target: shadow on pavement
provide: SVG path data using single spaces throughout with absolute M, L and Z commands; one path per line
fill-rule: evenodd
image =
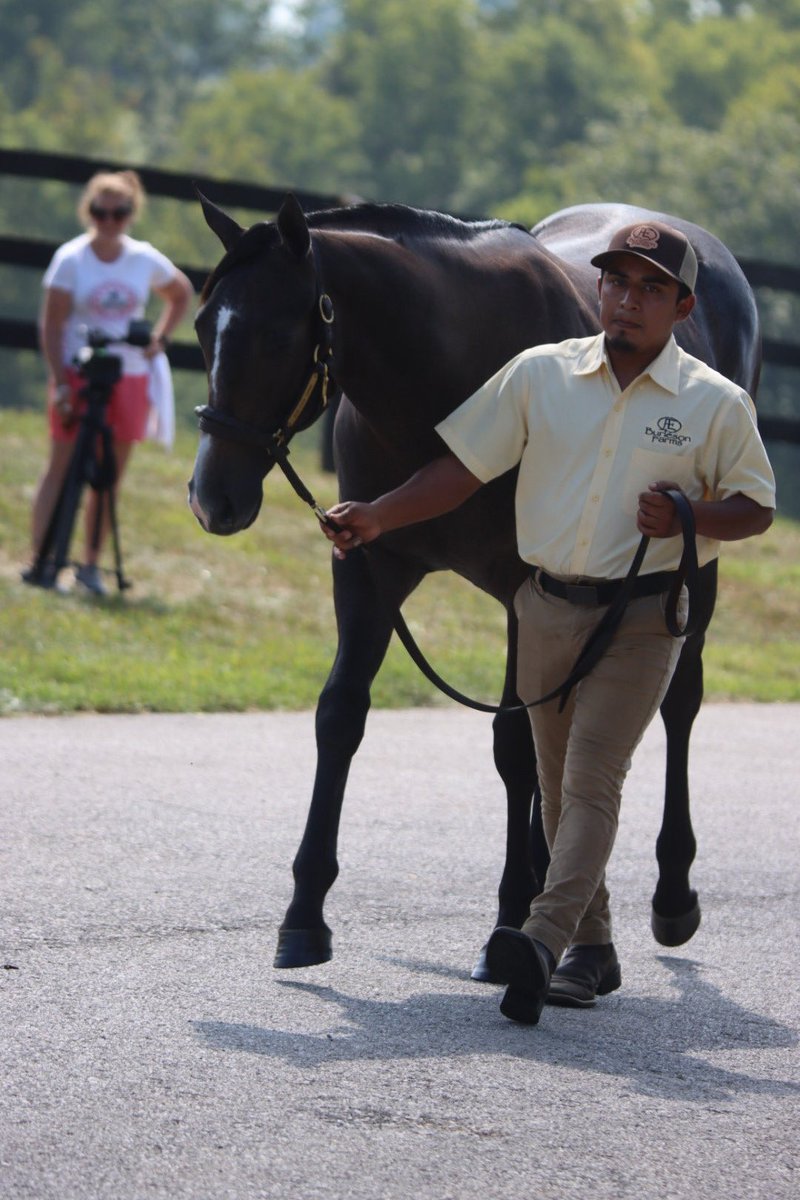
M 678 994 L 673 998 L 622 995 L 603 999 L 594 1010 L 580 1011 L 547 1008 L 537 1028 L 520 1026 L 502 1019 L 498 1008 L 500 989 L 474 985 L 472 993 L 418 993 L 399 1001 L 354 997 L 332 987 L 295 980 L 277 980 L 277 984 L 337 1010 L 337 1021 L 327 1032 L 315 1033 L 217 1021 L 192 1022 L 193 1027 L 212 1049 L 268 1056 L 310 1070 L 329 1062 L 386 1061 L 494 1054 L 511 1055 L 549 1065 L 625 1078 L 640 1095 L 704 1103 L 728 1101 L 743 1093 L 775 1097 L 800 1096 L 800 1085 L 713 1065 L 701 1056 L 729 1051 L 784 1050 L 797 1044 L 797 1034 L 780 1023 L 728 1000 L 718 988 L 703 979 L 702 963 L 661 955 L 658 960 L 672 975 Z M 433 963 L 416 967 L 431 974 L 454 975 Z

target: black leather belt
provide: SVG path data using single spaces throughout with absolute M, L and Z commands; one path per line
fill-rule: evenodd
M 606 580 L 591 584 L 582 584 L 563 581 L 548 574 L 540 568 L 533 566 L 530 571 L 545 593 L 581 606 L 598 607 L 612 604 L 619 594 L 625 581 L 624 579 Z M 669 591 L 675 582 L 677 575 L 677 571 L 665 571 L 636 577 L 632 584 L 629 594 L 630 599 L 661 594 Z

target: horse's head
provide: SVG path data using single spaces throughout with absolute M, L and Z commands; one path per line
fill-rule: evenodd
M 227 250 L 205 285 L 195 323 L 208 375 L 208 405 L 199 410 L 201 434 L 189 495 L 191 508 L 206 531 L 228 535 L 250 526 L 258 514 L 262 499 L 262 481 L 292 434 L 308 425 L 323 408 L 332 313 L 319 293 L 308 225 L 298 202 L 290 195 L 282 206 L 275 223 L 260 223 L 247 230 L 202 196 L 205 219 Z

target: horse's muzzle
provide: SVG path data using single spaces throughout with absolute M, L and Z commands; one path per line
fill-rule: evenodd
M 188 484 L 188 491 L 187 500 L 191 510 L 202 527 L 206 532 L 210 532 L 209 519 L 202 507 L 198 499 L 193 477 Z
M 204 433 L 200 440 L 192 477 L 189 483 L 189 506 L 205 531 L 226 537 L 247 528 L 257 519 L 263 499 L 263 473 L 260 454 L 254 461 L 231 443 L 221 443 Z

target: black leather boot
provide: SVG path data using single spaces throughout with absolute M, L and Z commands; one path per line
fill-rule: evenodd
M 604 995 L 621 987 L 621 970 L 613 943 L 599 945 L 573 945 L 566 952 L 551 978 L 546 1002 L 551 1005 L 584 1008 L 593 1006 L 598 995 Z
M 493 932 L 487 944 L 486 959 L 493 978 L 509 984 L 500 1005 L 501 1012 L 511 1020 L 530 1025 L 537 1024 L 547 996 L 551 976 L 555 963 L 554 957 L 544 945 L 517 929 L 509 927 L 498 927 Z

